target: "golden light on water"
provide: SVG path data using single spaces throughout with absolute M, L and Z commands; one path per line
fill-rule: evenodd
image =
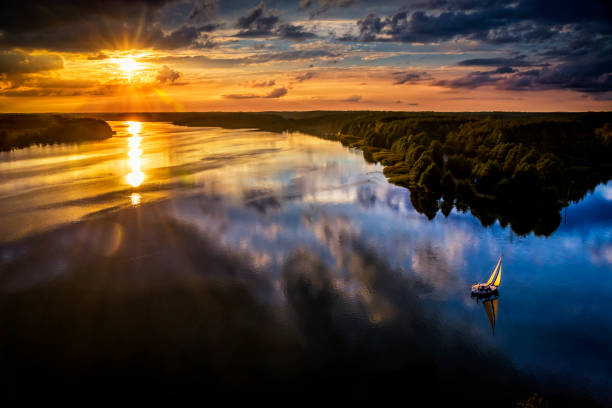
M 136 206 L 139 205 L 141 202 L 141 195 L 138 193 L 132 193 L 130 197 L 132 206 Z
M 144 180 L 145 176 L 141 169 L 141 161 L 142 151 L 140 147 L 140 144 L 142 140 L 140 133 L 142 126 L 140 122 L 127 121 L 128 126 L 127 130 L 132 136 L 128 138 L 128 145 L 129 149 L 128 153 L 129 159 L 128 161 L 131 171 L 126 177 L 127 182 L 134 187 L 141 185 Z

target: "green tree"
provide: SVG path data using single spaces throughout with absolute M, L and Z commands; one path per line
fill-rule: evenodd
M 443 147 L 441 143 L 437 140 L 433 140 L 430 144 L 429 146 L 429 150 L 431 153 L 433 159 L 436 164 L 441 167 L 444 165 L 444 156 Z
M 416 182 L 420 180 L 421 176 L 430 165 L 433 164 L 433 160 L 429 154 L 426 152 L 424 152 L 412 167 L 409 174 L 412 182 Z
M 440 190 L 440 183 L 441 173 L 436 163 L 431 163 L 423 172 L 419 178 L 418 185 L 430 191 L 434 192 Z

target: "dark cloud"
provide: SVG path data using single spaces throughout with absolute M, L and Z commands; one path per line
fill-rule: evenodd
M 281 87 L 275 89 L 268 93 L 264 95 L 248 94 L 233 94 L 223 95 L 224 98 L 231 99 L 259 99 L 257 98 L 271 99 L 280 98 L 286 95 L 288 91 L 285 87 Z
M 202 33 L 199 38 L 197 42 L 193 45 L 194 48 L 201 49 L 209 49 L 217 47 L 218 45 L 208 34 L 204 34 Z
M 254 37 L 271 35 L 275 27 L 279 21 L 279 17 L 269 10 L 266 16 L 265 3 L 260 1 L 259 5 L 249 11 L 245 16 L 239 17 L 236 26 L 242 30 L 236 35 L 244 37 Z
M 91 91 L 94 87 L 98 85 L 98 81 L 83 79 L 68 79 L 35 75 L 24 75 L 10 78 L 10 86 L 0 91 L 0 95 L 8 97 L 34 97 L 57 96 L 73 96 L 82 95 Z
M 162 69 L 159 70 L 156 79 L 159 83 L 164 84 L 172 84 L 182 75 L 177 71 L 173 70 L 167 66 L 165 64 Z
M 425 72 L 394 72 L 395 80 L 394 84 L 398 84 L 414 83 L 425 79 L 429 79 L 432 77 Z
M 369 42 L 376 41 L 385 42 L 389 41 L 402 42 L 416 42 L 429 43 L 447 40 L 460 35 L 468 35 L 472 37 L 483 37 L 492 28 L 498 24 L 498 19 L 491 15 L 483 16 L 478 13 L 460 13 L 444 12 L 438 15 L 430 15 L 422 11 L 417 11 L 410 14 L 406 11 L 400 11 L 390 17 L 382 18 L 372 12 L 357 22 L 359 36 L 345 36 L 340 39 L 347 41 L 358 41 Z
M 323 48 L 319 49 L 313 49 L 299 50 L 283 51 L 274 53 L 258 54 L 238 59 L 243 63 L 249 64 L 256 63 L 263 63 L 277 61 L 288 61 L 307 60 L 319 58 L 336 58 L 342 55 L 338 52 Z
M 304 31 L 304 27 L 301 25 L 281 24 L 276 32 L 276 33 L 280 38 L 293 40 L 300 41 L 307 39 L 316 37 L 315 33 Z
M 513 68 L 508 66 L 504 67 L 500 67 L 496 69 L 493 73 L 498 74 L 505 74 L 518 72 Z
M 273 9 L 266 12 L 266 8 L 264 2 L 260 2 L 256 7 L 252 9 L 244 16 L 239 17 L 236 26 L 242 30 L 235 35 L 239 37 L 252 38 L 274 36 L 285 39 L 300 41 L 316 37 L 314 33 L 305 31 L 303 26 L 284 23 L 280 24 L 280 18 Z
M 316 76 L 316 74 L 312 72 L 305 72 L 307 73 L 300 74 L 294 77 L 294 81 L 295 80 L 300 83 L 305 81 L 311 79 Z
M 254 99 L 261 98 L 261 96 L 260 95 L 250 94 L 226 94 L 228 95 L 223 95 L 224 98 L 229 99 Z
M 612 18 L 612 3 L 602 0 L 591 1 L 586 3 L 576 0 L 566 0 L 558 7 L 551 7 L 548 2 L 541 0 L 525 0 L 517 2 L 469 1 L 434 1 L 415 3 L 410 11 L 403 9 L 385 18 L 373 13 L 368 14 L 357 22 L 358 35 L 346 35 L 341 39 L 353 41 L 375 41 L 418 42 L 429 43 L 449 40 L 456 37 L 461 37 L 495 43 L 526 43 L 551 39 L 554 35 L 562 35 L 562 27 L 571 24 L 575 30 L 599 31 L 603 33 L 611 33 L 610 22 Z
M 488 58 L 470 59 L 461 61 L 456 65 L 463 66 L 484 66 L 488 67 L 493 66 L 521 67 L 526 67 L 536 65 L 528 61 L 524 55 L 520 55 L 520 56 L 512 58 Z
M 275 85 L 277 81 L 273 80 L 268 80 L 270 81 L 256 82 L 252 83 L 251 86 L 254 87 L 271 87 Z
M 300 0 L 300 7 L 304 10 L 315 9 L 310 11 L 311 18 L 322 14 L 335 7 L 344 8 L 348 7 L 354 4 L 357 0 L 318 0 L 318 3 L 314 0 Z M 318 7 L 314 6 L 315 3 L 317 3 Z
M 189 15 L 189 19 L 199 24 L 208 23 L 214 18 L 217 11 L 219 7 L 219 0 L 196 0 L 194 3 L 194 7 Z
M 341 100 L 344 102 L 351 102 L 355 103 L 361 101 L 362 97 L 361 95 L 353 95 Z
M 551 66 L 545 66 L 540 69 L 533 69 L 520 71 L 508 66 L 502 66 L 490 71 L 475 71 L 463 77 L 454 79 L 437 81 L 434 85 L 455 88 L 475 88 L 486 85 L 494 85 L 497 89 L 506 90 L 530 90 L 535 91 L 544 90 L 567 89 L 590 94 L 600 94 L 612 91 L 612 56 L 606 53 L 605 55 L 597 54 L 579 58 Z M 471 60 L 478 62 L 463 65 L 488 65 L 482 63 L 490 61 Z
M 497 83 L 499 80 L 499 78 L 488 74 L 477 71 L 469 74 L 463 77 L 447 80 L 441 80 L 437 81 L 432 85 L 453 88 L 465 88 L 472 89 L 477 88 L 481 86 L 493 84 Z
M 41 49 L 64 51 L 85 51 L 89 52 L 104 49 L 154 48 L 173 49 L 195 46 L 200 31 L 210 31 L 211 23 L 201 29 L 191 24 L 185 24 L 179 27 L 165 27 L 160 23 L 164 7 L 174 1 L 168 0 L 136 0 L 132 1 L 110 0 L 101 5 L 97 2 L 77 2 L 66 0 L 53 1 L 37 0 L 26 2 L 9 0 L 3 4 L 3 11 L 0 17 L 0 46 L 12 48 Z
M 4 74 L 9 76 L 13 75 L 35 73 L 46 71 L 58 70 L 64 67 L 62 58 L 57 55 L 33 55 L 18 51 L 0 51 L 0 74 Z
M 199 31 L 195 27 L 191 26 L 184 25 L 167 35 L 161 37 L 156 40 L 155 43 L 156 48 L 161 49 L 166 49 L 170 50 L 179 48 L 194 44 L 195 40 L 199 38 Z
M 275 89 L 266 95 L 265 98 L 279 98 L 285 96 L 288 92 L 288 91 L 285 87 L 281 87 Z

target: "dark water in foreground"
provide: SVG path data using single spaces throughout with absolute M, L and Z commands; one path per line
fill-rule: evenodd
M 612 185 L 599 185 L 593 193 L 569 207 L 564 221 L 552 237 L 518 237 L 497 225 L 484 229 L 471 214 L 456 213 L 430 221 L 412 209 L 408 190 L 388 184 L 377 166 L 365 163 L 360 153 L 312 136 L 203 128 L 185 128 L 159 123 L 127 124 L 111 123 L 118 136 L 100 143 L 33 148 L 0 155 L 0 362 L 7 387 L 96 388 L 229 390 L 278 396 L 286 392 L 301 392 L 310 397 L 326 392 L 343 399 L 382 398 L 396 394 L 408 401 L 488 402 L 510 407 L 538 391 L 554 405 L 612 404 Z M 501 253 L 505 262 L 494 331 L 483 306 L 469 297 L 470 284 L 486 279 Z

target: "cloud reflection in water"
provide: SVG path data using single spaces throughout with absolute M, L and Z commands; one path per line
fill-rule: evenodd
M 378 167 L 364 162 L 358 152 L 348 151 L 338 144 L 301 135 L 214 129 L 190 129 L 145 122 L 132 136 L 147 134 L 138 148 L 147 164 L 147 182 L 135 189 L 125 184 L 125 167 L 105 178 L 106 173 L 83 165 L 89 189 L 60 185 L 23 210 L 40 217 L 78 207 L 90 215 L 72 224 L 0 246 L 0 323 L 13 337 L 3 337 L 3 367 L 15 367 L 14 383 L 35 373 L 41 378 L 61 367 L 66 377 L 87 385 L 99 380 L 135 378 L 147 386 L 159 384 L 276 392 L 280 389 L 318 391 L 354 389 L 370 396 L 400 392 L 422 397 L 472 401 L 471 389 L 502 389 L 495 399 L 514 403 L 524 391 L 571 389 L 606 379 L 610 369 L 600 365 L 610 357 L 583 321 L 588 321 L 603 340 L 612 338 L 605 301 L 584 305 L 584 291 L 594 284 L 602 300 L 610 293 L 610 277 L 604 274 L 610 241 L 608 217 L 584 217 L 607 212 L 599 193 L 570 209 L 570 220 L 548 239 L 529 237 L 509 241 L 509 234 L 497 225 L 485 229 L 470 215 L 456 212 L 430 221 L 412 208 L 409 191 L 387 184 Z M 488 321 L 468 297 L 469 283 L 481 279 L 502 250 L 508 265 L 503 291 L 504 313 L 492 340 Z M 125 137 L 103 145 L 77 147 L 106 151 L 94 165 L 115 169 L 101 160 L 109 156 L 125 164 Z M 560 292 L 568 308 L 554 308 L 534 317 L 540 301 L 553 306 Z M 548 381 L 541 367 L 554 367 L 560 374 L 560 386 Z M 16 198 L 5 197 L 0 204 L 20 207 Z M 597 347 L 573 347 L 570 341 Z M 585 369 L 599 364 L 596 375 Z M 62 167 L 50 166 L 46 172 L 61 171 Z M 527 385 L 534 376 L 543 382 Z M 537 352 L 539 344 L 546 345 L 546 352 Z M 146 199 L 156 194 L 160 203 Z M 9 182 L 19 176 L 8 172 Z M 588 254 L 597 254 L 599 264 Z

